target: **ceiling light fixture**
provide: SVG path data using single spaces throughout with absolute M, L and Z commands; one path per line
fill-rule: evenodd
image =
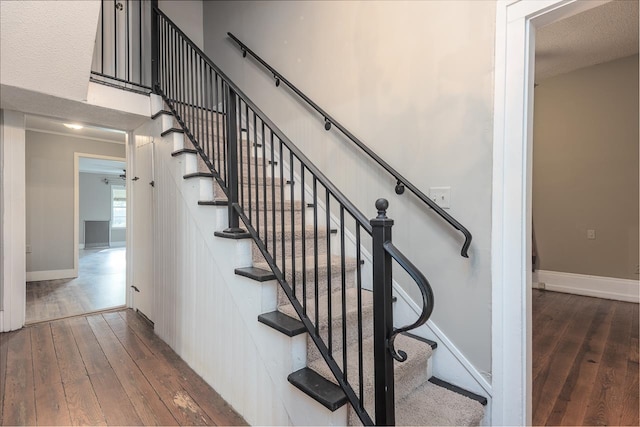
M 78 130 L 82 129 L 83 127 L 82 125 L 76 124 L 72 124 L 64 123 L 64 126 L 71 129 Z

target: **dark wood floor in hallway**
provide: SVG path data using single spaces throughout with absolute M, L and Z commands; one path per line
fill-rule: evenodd
M 638 350 L 639 308 L 637 304 L 545 291 L 533 290 L 533 425 L 630 425 L 639 426 L 639 391 Z
M 196 374 L 162 341 L 154 334 L 149 324 L 130 310 L 125 310 L 37 324 L 13 332 L 0 334 L 0 420 L 2 425 L 246 425 L 245 421 L 208 385 Z

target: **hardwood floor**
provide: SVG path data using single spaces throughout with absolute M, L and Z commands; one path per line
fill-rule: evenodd
M 80 250 L 79 259 L 79 276 L 74 279 L 66 279 L 32 282 L 28 282 L 26 288 L 26 324 L 74 316 L 125 305 L 126 293 L 126 248 L 118 248 Z
M 629 425 L 636 426 L 640 424 L 639 406 L 638 335 L 639 308 L 637 304 L 545 291 L 533 290 L 533 425 Z
M 154 334 L 148 323 L 130 310 L 125 310 L 36 324 L 13 332 L 0 334 L 0 425 L 246 425 L 245 421 L 208 385 L 194 372 L 162 341 Z

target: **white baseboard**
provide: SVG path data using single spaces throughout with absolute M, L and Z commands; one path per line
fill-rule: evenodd
M 26 282 L 49 280 L 53 280 L 71 278 L 77 278 L 78 274 L 77 270 L 73 269 L 66 270 L 60 270 L 40 271 L 26 272 Z
M 110 246 L 111 248 L 120 247 L 124 247 L 126 246 L 126 242 L 125 241 L 121 241 L 119 242 L 110 242 Z
M 85 247 L 84 243 L 79 243 L 79 249 L 84 249 L 84 245 Z
M 533 287 L 553 291 L 588 296 L 629 302 L 640 303 L 640 281 L 636 280 L 584 275 L 580 274 L 540 270 L 533 273 Z

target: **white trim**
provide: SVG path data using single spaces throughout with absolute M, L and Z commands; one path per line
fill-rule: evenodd
M 26 272 L 26 282 L 31 282 L 48 280 L 69 279 L 78 277 L 77 271 L 73 269 L 67 269 L 65 270 L 60 270 L 38 271 Z
M 80 157 L 107 160 L 113 160 L 122 162 L 126 162 L 126 158 L 78 152 L 74 152 L 74 232 L 73 236 L 74 242 L 74 259 L 73 270 L 75 273 L 72 277 L 77 277 L 79 269 L 79 226 L 80 228 L 79 219 L 79 161 Z
M 492 425 L 531 425 L 531 306 L 531 151 L 534 55 L 535 28 L 567 17 L 600 5 L 608 1 L 547 0 L 529 1 L 502 0 L 497 2 L 496 13 L 494 119 L 492 213 L 492 381 L 493 394 Z
M 0 266 L 0 274 L 2 278 L 3 294 L 2 331 L 8 331 L 18 329 L 24 325 L 25 317 L 26 292 L 25 288 L 26 266 L 26 219 L 25 172 L 26 167 L 25 152 L 25 118 L 24 113 L 6 110 L 0 112 L 3 117 L 0 133 L 2 132 L 0 148 L 2 152 L 2 179 L 3 217 L 0 226 L 3 227 L 2 238 L 3 256 Z
M 623 301 L 636 303 L 640 303 L 640 281 L 636 280 L 586 275 L 570 273 L 539 270 L 534 273 L 532 286 L 535 288 L 543 288 L 547 290 L 594 297 Z M 539 285 L 544 283 L 544 287 Z
M 126 281 L 126 306 L 132 309 L 133 296 L 132 292 L 133 278 L 133 265 L 134 259 L 133 250 L 133 206 L 135 202 L 133 195 L 132 179 L 126 179 L 127 207 L 126 215 L 127 217 L 127 227 L 125 232 L 126 262 L 126 269 L 125 273 Z M 132 177 L 134 172 L 135 140 L 132 131 L 128 131 L 125 139 L 126 167 Z

